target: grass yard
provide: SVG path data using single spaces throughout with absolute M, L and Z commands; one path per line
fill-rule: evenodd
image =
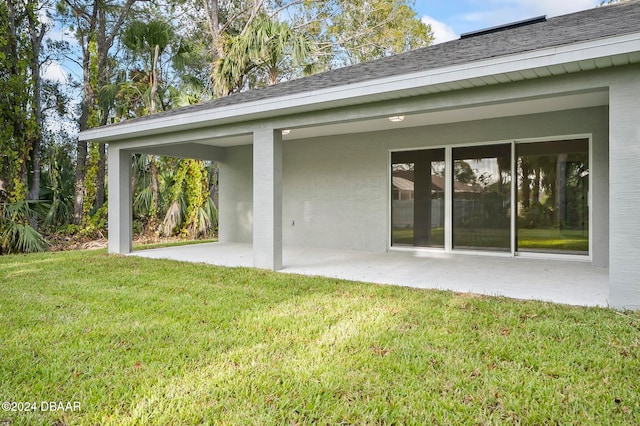
M 216 238 L 207 238 L 209 239 L 190 240 L 168 241 L 164 241 L 153 243 L 147 243 L 133 244 L 132 250 L 134 251 L 150 249 L 156 248 L 175 247 L 190 245 L 208 243 L 212 242 L 216 242 L 219 240 Z
M 280 274 L 247 269 L 225 268 L 131 257 L 108 256 L 103 250 L 0 257 L 0 402 L 35 402 L 36 411 L 0 411 L 0 425 L 50 424 L 55 425 L 330 424 L 640 424 L 640 314 L 413 289 Z M 79 410 L 44 411 L 42 402 L 78 403 Z

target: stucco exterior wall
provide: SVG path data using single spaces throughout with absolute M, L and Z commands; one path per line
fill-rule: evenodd
M 387 251 L 389 227 L 389 150 L 426 147 L 579 135 L 592 135 L 592 221 L 593 263 L 600 266 L 606 266 L 609 258 L 608 247 L 608 107 L 591 108 L 515 117 L 411 128 L 371 133 L 350 134 L 283 142 L 283 245 L 348 249 L 382 252 Z M 252 155 L 251 146 L 227 148 L 226 159 L 220 170 L 220 241 L 251 242 L 252 186 Z
M 219 174 L 219 242 L 235 242 L 248 243 L 252 242 L 253 220 L 253 150 L 252 145 L 239 146 L 226 148 L 225 159 L 220 163 Z
M 640 125 L 638 119 L 638 108 L 640 101 L 640 74 L 631 73 L 610 87 L 610 118 L 611 132 L 610 136 L 611 190 L 610 212 L 611 222 L 610 280 L 611 284 L 609 301 L 612 306 L 636 310 L 640 309 L 640 186 L 637 182 L 638 162 L 640 155 Z

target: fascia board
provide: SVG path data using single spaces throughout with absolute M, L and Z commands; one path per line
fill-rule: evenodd
M 361 103 L 372 97 L 405 90 L 409 90 L 491 76 L 545 67 L 625 54 L 640 51 L 640 33 L 626 35 L 538 50 L 419 72 L 365 81 L 357 83 L 249 102 L 240 103 L 213 109 L 206 109 L 174 115 L 169 118 L 160 116 L 156 119 L 149 119 L 87 130 L 80 133 L 80 140 L 107 141 L 134 137 L 141 134 L 157 133 L 158 131 L 169 132 L 209 125 L 227 124 L 286 114 L 308 111 L 310 106 L 320 105 L 324 108 L 339 106 L 341 102 Z

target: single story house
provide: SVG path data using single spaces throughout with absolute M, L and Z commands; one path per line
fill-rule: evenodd
M 608 304 L 614 308 L 640 309 L 640 190 L 635 173 L 640 170 L 640 1 L 631 1 L 552 18 L 541 17 L 463 35 L 458 40 L 145 117 L 81 132 L 80 139 L 108 143 L 109 227 L 109 253 L 130 253 L 132 236 L 131 157 L 135 152 L 219 161 L 219 241 L 252 243 L 253 266 L 277 271 L 283 267 L 283 246 L 358 250 L 383 253 L 395 251 L 464 255 L 520 257 L 581 262 L 609 270 Z M 412 192 L 411 200 L 394 196 L 394 181 Z

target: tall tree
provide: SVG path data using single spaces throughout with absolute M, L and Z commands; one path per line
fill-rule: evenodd
M 0 202 L 5 201 L 15 202 L 24 200 L 27 195 L 28 179 L 27 166 L 34 141 L 39 133 L 31 105 L 34 93 L 34 78 L 32 71 L 34 49 L 29 33 L 31 19 L 36 23 L 35 11 L 37 4 L 36 0 L 23 1 L 9 0 L 0 4 L 0 21 L 3 28 L 0 35 Z
M 28 28 L 31 53 L 30 72 L 32 80 L 33 90 L 30 104 L 36 129 L 33 135 L 33 140 L 31 152 L 31 183 L 28 195 L 28 199 L 33 200 L 39 199 L 40 191 L 41 163 L 44 122 L 43 121 L 43 109 L 42 105 L 43 91 L 43 87 L 41 73 L 41 63 L 42 65 L 41 53 L 44 37 L 48 31 L 48 26 L 46 22 L 42 22 L 38 17 L 38 12 L 48 5 L 47 1 L 38 5 L 38 9 L 34 8 L 30 8 L 27 14 Z
M 433 40 L 430 27 L 422 22 L 412 7 L 412 2 L 405 0 L 351 0 L 341 2 L 339 13 L 330 20 L 327 33 L 328 37 L 323 41 L 332 43 L 334 51 L 334 63 L 338 65 L 348 65 L 380 58 L 418 48 L 428 46 Z
M 110 52 L 125 20 L 130 14 L 135 3 L 141 0 L 62 0 L 58 5 L 58 12 L 72 23 L 81 52 L 83 97 L 81 104 L 81 114 L 79 120 L 79 127 L 82 131 L 94 126 L 107 124 L 108 115 L 99 111 L 97 107 L 97 93 L 100 88 L 108 83 L 110 76 Z M 88 146 L 87 142 L 78 140 L 76 151 L 76 177 L 73 220 L 75 224 L 82 224 L 83 214 L 86 210 L 85 203 Z M 99 158 L 98 165 L 98 176 L 104 176 L 104 145 L 100 145 L 98 151 Z M 104 179 L 97 178 L 98 191 L 103 194 Z
M 36 217 L 27 200 L 28 192 L 28 174 L 30 157 L 35 146 L 40 146 L 41 130 L 41 122 L 36 121 L 36 115 L 40 114 L 39 109 L 34 110 L 35 99 L 41 96 L 36 86 L 39 82 L 39 50 L 42 39 L 39 29 L 38 4 L 36 0 L 19 1 L 9 0 L 0 4 L 0 70 L 0 253 L 11 252 L 27 252 L 44 250 L 47 245 L 42 236 L 35 229 Z
M 136 76 L 133 83 L 141 94 L 147 107 L 148 113 L 152 114 L 158 112 L 158 102 L 163 111 L 164 107 L 162 100 L 158 95 L 162 77 L 162 55 L 168 48 L 174 36 L 173 28 L 167 23 L 155 19 L 148 22 L 138 21 L 131 22 L 125 29 L 122 36 L 122 42 L 135 58 L 142 58 L 142 67 L 132 70 Z M 156 155 L 144 156 L 149 162 L 151 205 L 149 211 L 149 219 L 152 225 L 156 223 L 159 206 L 159 175 Z
M 213 75 L 215 91 L 220 94 L 226 94 L 244 89 L 247 85 L 251 87 L 276 84 L 282 77 L 296 68 L 305 68 L 311 61 L 316 49 L 314 40 L 305 32 L 296 31 L 288 22 L 280 21 L 263 13 L 253 20 L 247 31 L 232 37 L 227 37 L 225 47 L 225 56 L 220 58 L 216 61 Z
M 432 42 L 431 28 L 419 19 L 409 0 L 331 0 L 320 2 L 274 0 L 270 2 L 260 2 L 260 12 L 246 16 L 246 23 L 242 30 L 235 34 L 229 32 L 218 35 L 219 43 L 212 73 L 216 95 L 222 96 L 232 92 L 250 89 L 265 84 L 272 84 L 283 78 L 296 78 L 310 73 L 370 60 L 428 45 Z

